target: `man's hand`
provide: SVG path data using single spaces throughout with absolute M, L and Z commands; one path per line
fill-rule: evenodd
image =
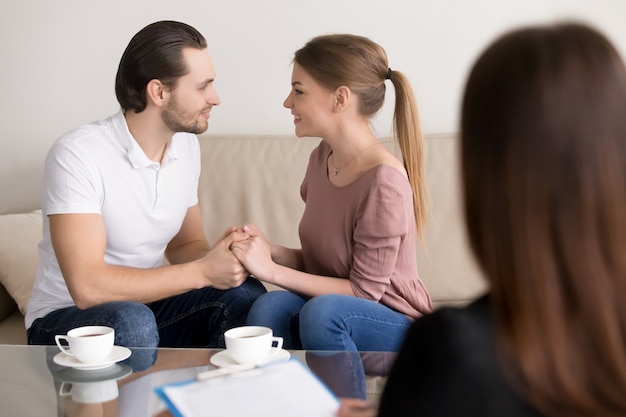
M 201 259 L 198 261 L 202 271 L 207 281 L 207 285 L 221 290 L 238 287 L 245 281 L 249 274 L 240 261 L 234 255 L 230 248 L 236 242 L 244 241 L 250 238 L 250 235 L 235 228 L 224 233 L 223 238 L 217 242 L 213 248 Z
M 243 229 L 234 226 L 225 230 L 222 234 L 217 240 L 216 243 L 211 246 L 212 247 L 216 246 L 219 242 L 225 239 L 229 236 L 234 232 L 243 232 Z

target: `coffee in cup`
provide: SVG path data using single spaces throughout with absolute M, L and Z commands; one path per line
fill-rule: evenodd
M 227 351 L 232 359 L 240 364 L 259 363 L 269 359 L 276 354 L 282 349 L 283 341 L 283 337 L 274 337 L 271 328 L 260 326 L 243 326 L 227 330 L 224 335 L 226 347 Z M 276 343 L 275 349 L 272 351 L 273 344 Z
M 75 357 L 78 360 L 86 364 L 96 364 L 102 362 L 108 357 L 112 350 L 114 345 L 114 329 L 106 326 L 85 326 L 70 330 L 66 335 L 55 335 L 55 341 L 58 347 L 67 355 Z M 61 340 L 67 341 L 69 348 L 61 344 Z

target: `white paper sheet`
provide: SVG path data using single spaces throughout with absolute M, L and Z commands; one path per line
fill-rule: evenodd
M 338 409 L 339 401 L 316 376 L 295 358 L 288 361 L 203 381 L 195 381 L 188 383 L 167 385 L 156 388 L 157 393 L 164 399 L 174 416 L 191 417 L 206 417 L 210 416 L 223 417 L 291 417 L 295 416 L 306 417 L 333 417 Z

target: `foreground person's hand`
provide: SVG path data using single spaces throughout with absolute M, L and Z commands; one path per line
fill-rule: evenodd
M 377 414 L 377 407 L 374 406 L 365 401 L 359 399 L 353 398 L 340 398 L 341 404 L 339 409 L 337 413 L 337 417 L 375 417 Z

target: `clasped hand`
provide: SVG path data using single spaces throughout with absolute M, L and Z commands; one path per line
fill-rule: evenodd
M 275 265 L 272 259 L 271 252 L 271 247 L 270 243 L 262 232 L 254 225 L 250 224 L 244 226 L 239 230 L 243 233 L 249 236 L 247 239 L 239 240 L 233 242 L 230 247 L 232 252 L 246 269 L 250 274 L 264 281 L 268 281 L 271 274 L 272 269 Z
M 221 290 L 237 287 L 244 283 L 249 275 L 248 271 L 236 256 L 232 252 L 232 245 L 236 242 L 249 239 L 250 235 L 241 228 L 231 227 L 220 236 L 217 241 L 204 257 L 198 260 L 200 267 L 206 281 L 205 284 Z

